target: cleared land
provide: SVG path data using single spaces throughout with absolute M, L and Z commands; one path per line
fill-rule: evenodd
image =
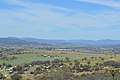
M 46 51 L 36 50 L 32 51 L 27 51 L 31 53 L 29 54 L 10 54 L 12 55 L 8 54 L 4 55 L 7 56 L 9 58 L 13 57 L 13 56 L 17 58 L 13 60 L 0 60 L 0 64 L 5 63 L 15 65 L 29 63 L 33 61 L 42 61 L 51 60 L 49 61 L 56 59 L 64 60 L 66 57 L 70 59 L 70 61 L 79 60 L 81 64 L 85 64 L 89 61 L 91 61 L 91 65 L 92 63 L 93 65 L 98 62 L 100 63 L 100 62 L 102 63 L 103 61 L 100 57 L 104 58 L 104 61 L 114 60 L 116 61 L 120 61 L 120 55 L 115 56 L 117 57 L 110 58 L 115 55 L 98 54 L 90 54 L 86 53 L 74 52 L 70 52 L 54 51 Z M 81 60 L 85 58 L 88 60 Z M 94 57 L 93 59 L 91 58 Z M 53 57 L 50 57 L 51 56 Z

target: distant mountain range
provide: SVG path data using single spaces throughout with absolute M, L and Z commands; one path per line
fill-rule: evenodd
M 6 38 L 0 38 L 0 44 L 47 44 L 52 45 L 67 44 L 74 44 L 81 45 L 79 44 L 88 45 L 120 45 L 120 40 L 112 40 L 108 39 L 104 40 L 55 40 L 43 39 L 29 38 L 19 38 L 13 37 L 10 37 Z
M 0 38 L 0 44 L 27 44 L 27 41 L 17 38 L 13 37 L 9 37 L 7 38 Z
M 48 44 L 77 44 L 90 45 L 120 45 L 120 40 L 113 40 L 109 39 L 101 40 L 54 40 L 42 39 L 28 38 L 24 38 L 21 40 L 24 40 L 28 42 L 34 42 Z

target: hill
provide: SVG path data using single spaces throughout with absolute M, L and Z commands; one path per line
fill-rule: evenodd
M 27 44 L 28 42 L 24 40 L 22 40 L 18 38 L 13 37 L 10 37 L 6 38 L 0 38 L 0 44 L 6 44 L 9 45 L 7 44 L 11 45 L 22 44 Z
M 109 39 L 101 40 L 55 40 L 43 39 L 29 38 L 24 38 L 22 39 L 28 42 L 36 42 L 41 43 L 54 44 L 78 44 L 91 45 L 120 45 L 120 40 L 113 40 Z

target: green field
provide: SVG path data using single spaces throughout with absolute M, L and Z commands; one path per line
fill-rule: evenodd
M 114 57 L 111 59 L 111 55 L 112 56 L 114 55 L 99 54 L 90 54 L 86 53 L 72 52 L 64 52 L 65 53 L 67 54 L 60 54 L 63 53 L 63 52 L 57 51 L 48 51 L 34 50 L 35 51 L 31 51 L 30 50 L 31 54 L 23 54 L 11 55 L 7 54 L 5 55 L 9 58 L 14 56 L 18 58 L 17 59 L 11 60 L 1 60 L 0 63 L 1 65 L 4 61 L 4 63 L 15 65 L 29 63 L 33 61 L 42 61 L 51 60 L 49 61 L 56 59 L 60 59 L 65 60 L 66 57 L 70 58 L 71 62 L 75 60 L 79 60 L 80 62 L 80 63 L 85 64 L 88 62 L 86 61 L 91 61 L 92 64 L 94 64 L 98 62 L 104 62 L 98 57 L 102 57 L 106 60 L 103 61 L 115 60 L 116 61 L 120 61 L 119 56 L 120 58 L 120 55 L 116 55 L 118 56 Z M 53 57 L 55 58 L 51 57 L 53 58 L 45 57 L 41 56 L 41 55 L 45 55 L 56 56 L 60 56 L 58 57 Z M 96 59 L 91 59 L 91 57 L 96 57 Z M 87 58 L 87 60 L 82 60 L 83 58 Z

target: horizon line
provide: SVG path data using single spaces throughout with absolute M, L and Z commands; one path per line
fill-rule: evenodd
M 0 37 L 1 38 L 14 38 L 23 39 L 27 38 L 36 39 L 49 40 L 67 40 L 65 41 L 74 40 L 90 40 L 94 41 L 105 40 L 120 40 L 120 39 L 112 39 L 108 38 L 102 39 L 56 39 L 58 38 L 54 39 L 52 38 L 48 39 L 50 38 L 45 38 L 33 37 L 13 37 L 10 36 L 6 37 Z

